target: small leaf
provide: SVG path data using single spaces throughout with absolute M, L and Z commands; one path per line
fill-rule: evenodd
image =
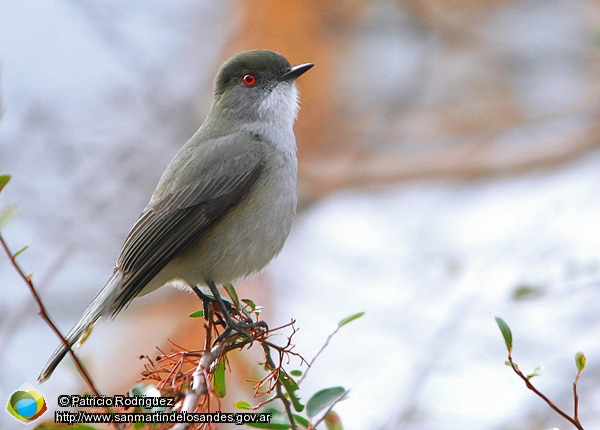
M 241 301 L 247 305 L 250 309 L 251 313 L 252 312 L 256 309 L 256 305 L 255 304 L 252 300 L 248 299 L 242 299 Z
M 289 396 L 293 406 L 296 412 L 302 412 L 304 409 L 304 405 L 300 402 L 300 398 L 296 395 L 296 391 L 298 391 L 299 387 L 295 380 L 290 376 L 282 369 L 280 369 L 279 374 L 279 381 L 281 382 Z
M 246 401 L 240 400 L 241 401 L 237 401 L 234 405 L 234 409 L 235 408 L 239 410 L 251 410 L 252 408 L 251 404 L 250 403 Z
M 273 408 L 266 408 L 260 412 L 268 413 L 272 414 L 269 423 L 251 422 L 244 422 L 244 425 L 254 428 L 271 429 L 290 429 L 291 427 L 286 414 Z
M 135 396 L 156 397 L 160 397 L 161 393 L 160 392 L 155 385 L 151 384 L 145 385 L 147 384 L 140 383 L 131 388 L 129 392 L 130 396 Z
M 325 417 L 325 420 L 324 420 L 327 430 L 343 430 L 343 428 L 340 417 L 337 413 L 333 411 L 329 411 Z
M 540 375 L 544 368 L 543 366 L 540 366 L 536 368 L 528 375 L 526 377 L 528 380 Z
M 273 422 L 272 418 L 270 423 L 257 423 L 245 422 L 244 425 L 249 426 L 247 427 L 266 429 L 275 429 L 284 430 L 291 429 L 291 425 L 288 423 L 279 423 Z
M 361 317 L 366 313 L 364 312 L 359 312 L 344 318 L 338 322 L 338 328 L 340 328 L 345 325 Z
M 299 370 L 294 370 L 290 371 L 290 374 L 295 377 L 299 377 L 303 375 L 303 371 Z
M 226 394 L 225 370 L 225 360 L 221 359 L 218 364 L 214 372 L 214 376 L 213 385 L 215 393 L 219 398 L 224 398 Z
M 302 416 L 295 414 L 293 414 L 293 416 L 297 424 L 301 425 L 303 427 L 308 429 L 309 427 L 309 420 Z
M 580 352 L 576 353 L 575 358 L 576 366 L 578 371 L 581 372 L 585 369 L 587 361 L 587 360 L 583 352 Z
M 77 344 L 76 348 L 78 348 L 85 343 L 91 334 L 93 330 L 93 325 L 89 325 L 85 330 L 83 335 L 77 343 L 76 346 Z
M 231 283 L 228 283 L 224 285 L 224 287 L 233 302 L 234 306 L 239 309 L 239 299 L 236 291 L 234 287 Z
M 193 312 L 188 315 L 191 319 L 192 318 L 204 317 L 204 312 L 203 310 L 200 310 Z
M 136 385 L 129 390 L 129 395 L 132 396 L 141 396 L 145 395 L 144 393 L 146 386 L 146 385 L 140 383 Z
M 252 314 L 258 315 L 262 312 L 262 308 L 261 306 L 257 306 L 252 300 L 248 299 L 242 299 L 241 302 L 242 302 L 246 305 L 242 310 L 245 315 L 249 318 L 252 318 Z
M 1 210 L 0 213 L 0 229 L 1 229 L 7 225 L 14 219 L 15 219 L 18 213 L 18 207 L 15 205 L 11 205 Z
M 509 327 L 501 318 L 497 317 L 495 317 L 496 322 L 502 334 L 506 344 L 509 354 L 512 350 L 512 335 L 511 331 Z
M 512 298 L 515 300 L 526 300 L 538 298 L 544 295 L 545 291 L 544 286 L 524 283 L 516 286 L 512 293 Z
M 333 387 L 321 390 L 312 396 L 309 400 L 306 405 L 307 412 L 308 417 L 311 418 L 326 409 L 339 400 L 346 392 L 345 388 L 337 386 L 339 387 Z
M 160 397 L 161 393 L 154 384 L 150 384 L 146 385 L 141 382 L 133 387 L 129 391 L 129 396 L 155 397 Z M 156 412 L 164 412 L 167 408 L 163 406 L 156 406 L 154 407 L 145 408 L 143 407 L 136 407 L 135 410 L 139 412 L 145 411 Z
M 25 245 L 22 247 L 13 254 L 13 258 L 15 259 L 22 253 L 28 249 L 30 245 Z
M 2 190 L 10 180 L 12 176 L 8 175 L 0 175 L 0 193 Z

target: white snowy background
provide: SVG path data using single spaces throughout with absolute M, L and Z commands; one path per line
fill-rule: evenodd
M 515 359 L 525 371 L 543 364 L 545 372 L 534 382 L 561 406 L 570 411 L 575 352 L 585 351 L 589 364 L 581 383 L 581 418 L 587 429 L 600 428 L 600 152 L 594 153 L 547 171 L 476 181 L 414 181 L 373 191 L 349 190 L 332 195 L 305 209 L 298 217 L 283 253 L 267 268 L 275 283 L 275 324 L 294 318 L 301 329 L 294 339 L 298 350 L 311 357 L 342 317 L 364 310 L 366 316 L 343 329 L 332 341 L 301 386 L 303 399 L 322 387 L 341 385 L 352 389 L 352 397 L 336 407 L 348 429 L 520 429 L 571 428 L 528 390 L 504 364 L 507 354 L 493 316 L 502 316 L 514 330 Z M 1 232 L 14 250 L 27 243 L 32 247 L 18 258 L 25 270 L 33 272 L 52 312 L 63 329 L 73 323 L 107 277 L 124 236 L 146 202 L 161 172 L 182 143 L 198 126 L 210 105 L 212 80 L 228 35 L 235 26 L 234 2 L 191 1 L 111 1 L 27 0 L 0 2 L 0 91 L 4 113 L 0 123 L 0 172 L 14 176 L 0 198 L 0 209 L 16 204 L 19 215 Z M 26 289 L 4 257 L 0 256 L 0 401 L 24 382 L 33 382 L 55 343 L 55 338 L 41 321 Z M 578 90 L 577 83 L 550 74 L 530 99 L 531 108 L 543 109 Z M 51 400 L 79 386 L 76 377 L 59 368 L 57 376 L 39 388 Z M 554 34 L 556 23 L 573 18 L 559 8 L 545 10 L 551 18 L 536 21 L 538 34 Z M 22 428 L 5 413 L 0 413 L 0 428 Z M 531 286 L 535 294 L 519 300 L 513 296 L 519 286 Z M 118 317 L 105 332 L 120 333 Z

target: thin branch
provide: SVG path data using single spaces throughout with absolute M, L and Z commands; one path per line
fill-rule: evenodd
M 59 338 L 64 346 L 66 347 L 69 354 L 72 358 L 79 373 L 86 383 L 89 389 L 97 396 L 101 396 L 101 395 L 82 363 L 72 349 L 68 342 L 54 323 L 50 318 L 42 301 L 36 289 L 30 276 L 26 275 L 17 262 L 14 256 L 1 234 L 0 235 L 0 243 L 8 256 L 14 268 L 27 285 L 38 307 L 38 313 L 40 316 Z
M 265 357 L 266 363 L 273 371 L 277 371 L 277 376 L 275 388 L 276 389 L 276 393 L 274 397 L 279 398 L 284 405 L 285 411 L 292 429 L 298 429 L 291 409 L 291 403 L 285 395 L 282 389 L 282 385 L 279 379 L 279 372 L 280 366 L 276 366 L 271 356 L 271 351 L 270 347 L 266 343 L 262 343 L 262 346 L 265 353 Z M 281 354 L 280 356 L 280 363 L 281 361 Z
M 578 384 L 582 371 L 580 368 L 577 373 L 575 380 L 573 384 L 574 409 L 574 417 L 573 415 L 574 420 L 578 423 L 580 423 L 579 418 L 579 397 L 577 392 L 577 388 Z
M 255 385 L 255 397 L 271 394 L 270 398 L 259 404 L 263 405 L 276 399 L 281 400 L 291 428 L 299 428 L 294 418 L 291 401 L 287 397 L 287 390 L 282 381 L 282 364 L 286 357 L 289 361 L 291 356 L 299 357 L 303 363 L 307 363 L 301 355 L 292 351 L 293 347 L 292 338 L 297 331 L 294 320 L 274 330 L 279 330 L 286 327 L 292 327 L 292 333 L 288 336 L 286 344 L 282 346 L 271 343 L 267 339 L 271 336 L 273 331 L 257 325 L 252 335 L 226 328 L 222 314 L 223 309 L 215 310 L 212 303 L 205 303 L 204 309 L 206 322 L 204 326 L 207 332 L 203 351 L 190 351 L 169 340 L 178 351 L 172 354 L 166 354 L 159 349 L 163 355 L 155 360 L 165 361 L 166 365 L 154 366 L 152 359 L 143 374 L 143 379 L 153 379 L 159 381 L 158 387 L 165 387 L 170 379 L 171 389 L 176 397 L 181 395 L 184 399 L 176 405 L 180 412 L 194 412 L 201 408 L 210 410 L 209 402 L 214 393 L 211 379 L 214 363 L 226 355 L 230 351 L 243 348 L 256 342 L 262 346 L 264 354 L 264 365 L 270 372 Z M 245 316 L 236 308 L 228 308 L 223 312 L 229 312 L 233 319 L 241 319 Z M 191 423 L 178 423 L 173 429 L 184 430 L 190 427 Z M 193 369 L 183 371 L 183 364 L 193 363 Z M 219 334 L 218 325 L 223 325 L 223 331 Z M 261 387 L 265 387 L 266 391 L 260 392 Z M 275 360 L 273 353 L 278 354 Z M 257 405 L 253 410 L 259 409 Z M 197 294 L 202 298 L 202 294 Z
M 579 422 L 578 415 L 579 403 L 579 399 L 577 391 L 577 382 L 574 382 L 573 386 L 574 406 L 574 421 Z
M 181 412 L 193 413 L 201 396 L 207 394 L 209 391 L 209 385 L 207 372 L 213 362 L 219 359 L 225 346 L 225 342 L 220 342 L 202 356 L 193 374 L 193 379 L 192 388 L 186 393 L 181 410 Z M 173 427 L 173 430 L 186 430 L 190 427 L 191 423 L 179 423 Z
M 583 426 L 582 426 L 577 417 L 573 418 L 564 412 L 559 408 L 548 398 L 542 393 L 530 382 L 529 378 L 521 372 L 517 365 L 513 362 L 511 353 L 509 351 L 508 358 L 509 363 L 514 371 L 525 383 L 528 389 L 532 391 L 548 404 L 551 408 L 561 416 L 571 423 L 579 430 L 584 430 Z M 576 402 L 577 405 L 577 399 Z
M 343 400 L 346 395 L 350 392 L 350 389 L 347 389 L 336 399 L 333 402 L 321 417 L 318 421 L 316 421 L 313 425 L 314 428 L 317 428 L 320 423 L 325 420 L 330 411 L 341 401 Z
M 298 385 L 300 385 L 302 381 L 307 377 L 308 372 L 316 360 L 329 344 L 330 340 L 335 336 L 340 329 L 342 327 L 338 326 L 337 326 L 335 330 L 331 333 L 329 334 L 324 343 L 321 347 L 309 362 L 306 370 L 298 381 Z
M 285 395 L 282 389 L 282 384 L 278 383 L 276 385 L 276 396 L 280 399 L 284 406 L 290 425 L 293 430 L 298 428 L 291 409 L 291 403 Z

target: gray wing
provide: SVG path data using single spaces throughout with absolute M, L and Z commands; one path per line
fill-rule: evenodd
M 221 216 L 230 207 L 236 204 L 255 182 L 261 173 L 263 166 L 261 154 L 249 135 L 238 134 L 224 138 L 201 160 L 192 169 L 186 171 L 196 180 L 174 187 L 174 191 L 166 195 L 145 210 L 133 226 L 126 239 L 116 266 L 124 274 L 124 281 L 110 306 L 110 311 L 113 317 L 139 294 L 148 283 L 180 252 L 202 235 L 213 222 Z M 172 179 L 181 181 L 180 176 Z

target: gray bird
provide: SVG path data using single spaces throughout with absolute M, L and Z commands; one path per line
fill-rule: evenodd
M 101 316 L 114 317 L 135 298 L 149 293 L 168 283 L 177 283 L 189 286 L 206 285 L 216 292 L 216 286 L 246 277 L 263 269 L 281 250 L 290 230 L 297 206 L 297 151 L 293 127 L 299 108 L 295 80 L 314 65 L 309 63 L 292 67 L 282 55 L 268 50 L 254 50 L 237 54 L 222 65 L 215 79 L 213 104 L 203 124 L 178 152 L 161 177 L 149 202 L 128 234 L 111 277 L 66 337 L 71 348 Z M 38 378 L 40 383 L 48 379 L 69 350 L 61 343 L 51 356 Z

